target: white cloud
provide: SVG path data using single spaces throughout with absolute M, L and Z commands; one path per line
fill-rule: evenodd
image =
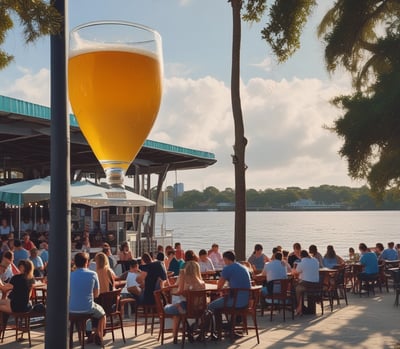
M 190 76 L 191 70 L 189 67 L 182 63 L 170 63 L 165 65 L 165 76 L 168 77 L 186 77 Z
M 241 86 L 241 97 L 245 127 L 245 135 L 249 141 L 246 154 L 248 168 L 247 175 L 247 186 L 259 189 L 270 187 L 283 187 L 295 185 L 305 187 L 322 184 L 359 185 L 348 178 L 345 160 L 339 157 L 338 152 L 341 143 L 335 134 L 323 128 L 324 125 L 331 125 L 341 112 L 329 103 L 335 95 L 348 92 L 348 80 L 338 76 L 337 80 L 326 82 L 316 79 L 297 79 L 277 81 L 258 78 L 252 79 Z M 164 99 L 164 103 L 152 135 L 154 139 L 162 132 L 170 136 L 168 141 L 182 146 L 215 152 L 218 162 L 207 170 L 183 171 L 178 174 L 178 180 L 185 182 L 186 188 L 201 188 L 208 185 L 214 185 L 221 189 L 234 186 L 233 166 L 231 160 L 232 148 L 234 136 L 229 87 L 210 77 L 198 80 L 180 79 L 168 79 Z
M 9 96 L 31 102 L 43 105 L 50 106 L 50 73 L 48 69 L 43 68 L 35 73 L 31 72 L 28 68 L 22 67 L 18 67 L 18 69 L 23 75 L 15 80 L 10 84 L 2 88 L 0 86 L 0 93 Z
M 186 6 L 190 4 L 192 1 L 193 0 L 179 0 L 179 4 L 182 6 Z
M 241 85 L 241 97 L 245 127 L 245 135 L 249 141 L 246 154 L 247 170 L 247 184 L 249 188 L 263 189 L 273 187 L 299 186 L 304 187 L 323 184 L 350 185 L 351 181 L 347 178 L 346 162 L 339 157 L 340 140 L 332 133 L 322 127 L 330 124 L 340 115 L 340 111 L 329 103 L 332 97 L 342 93 L 346 93 L 349 85 L 346 79 L 338 77 L 328 82 L 315 79 L 297 79 L 276 81 L 258 78 L 251 79 Z M 178 172 L 178 181 L 184 182 L 187 190 L 192 188 L 201 189 L 212 184 L 221 189 L 234 186 L 234 173 L 231 158 L 234 135 L 229 86 L 213 77 L 209 76 L 196 80 L 181 77 L 165 78 L 163 102 L 158 118 L 149 138 L 159 141 L 215 153 L 218 163 L 206 169 Z M 49 72 L 46 68 L 34 73 L 29 71 L 0 93 L 40 104 L 49 105 Z M 174 174 L 170 174 L 166 186 L 175 182 Z
M 250 64 L 252 66 L 262 69 L 263 71 L 270 72 L 272 68 L 273 64 L 273 62 L 271 58 L 270 57 L 266 57 L 266 58 L 262 60 L 262 61 L 258 63 Z

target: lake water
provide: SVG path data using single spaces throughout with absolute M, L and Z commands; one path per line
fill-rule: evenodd
M 273 247 L 279 245 L 290 251 L 294 242 L 300 242 L 303 248 L 308 249 L 309 244 L 315 244 L 323 255 L 328 244 L 332 244 L 339 255 L 346 257 L 350 246 L 354 247 L 357 251 L 359 242 L 364 242 L 369 246 L 374 246 L 378 242 L 382 242 L 386 248 L 388 242 L 400 243 L 399 227 L 400 223 L 400 211 L 379 211 L 295 212 L 247 212 L 247 228 L 246 251 L 248 257 L 251 253 L 255 243 L 261 243 L 266 254 L 270 255 Z M 213 242 L 218 243 L 221 251 L 234 248 L 234 212 L 169 212 L 165 214 L 166 229 L 173 229 L 174 242 L 180 241 L 184 250 L 192 249 L 197 253 L 202 248 L 208 250 Z M 156 230 L 160 227 L 162 220 L 162 215 L 157 213 L 156 222 Z

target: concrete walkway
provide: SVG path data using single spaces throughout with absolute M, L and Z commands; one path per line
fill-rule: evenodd
M 227 348 L 305 348 L 360 349 L 369 348 L 400 349 L 400 308 L 393 306 L 395 296 L 392 289 L 389 293 L 385 291 L 369 297 L 349 294 L 349 305 L 345 306 L 343 299 L 340 306 L 334 305 L 334 311 L 331 313 L 327 301 L 324 315 L 320 315 L 320 307 L 317 307 L 317 316 L 305 315 L 294 320 L 289 317 L 284 323 L 281 314 L 275 314 L 272 323 L 266 313 L 263 318 L 258 315 L 260 336 L 260 342 L 258 346 L 253 330 L 250 330 L 248 335 L 232 343 L 228 340 L 223 340 L 218 342 L 196 343 L 185 342 L 185 348 L 202 348 L 207 347 L 212 349 Z M 123 343 L 119 330 L 116 331 L 116 339 L 113 344 L 110 333 L 105 336 L 106 348 L 141 348 L 162 348 L 157 340 L 158 326 L 153 336 L 148 333 L 143 333 L 143 325 L 138 326 L 138 336 L 134 338 L 134 330 L 133 323 L 127 320 L 125 328 L 126 344 Z M 27 340 L 15 343 L 15 331 L 7 331 L 5 336 L 4 343 L 0 345 L 2 349 L 16 349 L 29 348 Z M 44 328 L 40 328 L 32 332 L 32 349 L 44 349 Z M 181 348 L 180 339 L 178 345 L 173 345 L 171 336 L 167 334 L 163 348 Z M 87 344 L 85 348 L 96 348 L 95 344 Z M 74 347 L 79 348 L 76 333 Z

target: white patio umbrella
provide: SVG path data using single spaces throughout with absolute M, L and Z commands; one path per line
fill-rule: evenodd
M 78 182 L 71 185 L 71 202 L 75 204 L 82 204 L 93 207 L 115 206 L 130 207 L 144 207 L 153 206 L 157 203 L 153 201 L 133 192 L 127 190 L 114 188 L 110 189 L 95 185 L 88 182 Z
M 122 189 L 111 189 L 100 186 L 87 181 L 73 182 L 70 187 L 71 203 L 83 204 L 94 207 L 111 206 L 128 206 L 133 207 L 150 206 L 154 206 L 155 202 L 130 191 Z M 26 203 L 48 200 L 50 199 L 50 176 L 42 179 L 29 180 L 2 186 L 0 186 L 0 200 L 9 204 L 21 206 Z
M 21 206 L 24 204 L 31 202 L 49 200 L 50 198 L 50 177 L 44 178 L 29 180 L 6 185 L 0 187 L 0 201 L 13 205 Z

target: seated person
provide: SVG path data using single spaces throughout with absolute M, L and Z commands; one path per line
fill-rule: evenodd
M 296 315 L 302 315 L 303 301 L 304 294 L 308 286 L 313 286 L 319 283 L 319 263 L 316 259 L 311 257 L 306 250 L 302 250 L 300 254 L 302 260 L 297 264 L 296 269 L 292 269 L 292 274 L 298 277 L 299 281 L 296 287 L 296 296 L 297 302 Z
M 22 244 L 24 249 L 26 249 L 28 251 L 33 250 L 31 249 L 36 248 L 35 244 L 31 241 L 29 233 L 25 233 L 23 236 L 23 242 Z
M 14 263 L 18 265 L 20 260 L 24 260 L 29 259 L 30 254 L 27 250 L 23 248 L 22 243 L 20 240 L 16 239 L 15 241 L 14 239 Z
M 29 260 L 22 260 L 18 263 L 18 267 L 20 271 L 20 274 L 14 275 L 8 284 L 4 284 L 4 283 L 0 281 L 0 290 L 5 293 L 10 292 L 7 298 L 0 300 L 0 312 L 10 313 L 13 312 L 28 312 L 31 308 L 30 298 L 32 287 L 34 283 L 33 268 L 33 263 Z
M 333 268 L 338 265 L 342 265 L 345 263 L 343 259 L 339 256 L 336 253 L 333 246 L 332 245 L 328 245 L 327 247 L 327 251 L 323 259 L 323 266 L 326 268 Z
M 32 262 L 34 266 L 34 276 L 37 277 L 43 277 L 44 273 L 44 264 L 41 258 L 38 254 L 38 250 L 36 248 L 32 248 L 30 252 L 30 259 Z
M 219 251 L 219 245 L 215 243 L 213 243 L 211 248 L 208 252 L 208 256 L 211 260 L 216 270 L 222 270 L 224 266 L 224 260 L 221 253 Z
M 89 258 L 87 253 L 83 252 L 78 252 L 74 258 L 74 262 L 76 270 L 71 273 L 70 282 L 70 289 L 69 312 L 73 313 L 90 314 L 92 317 L 94 336 L 90 335 L 89 340 L 90 342 L 93 338 L 97 344 L 103 345 L 103 334 L 106 322 L 106 319 L 104 310 L 101 306 L 94 302 L 94 299 L 98 297 L 100 287 L 98 278 L 96 272 L 92 271 L 88 269 Z
M 282 253 L 276 252 L 274 255 L 274 259 L 267 263 L 265 265 L 261 275 L 266 277 L 266 284 L 261 291 L 263 295 L 271 294 L 273 292 L 280 292 L 280 290 L 273 290 L 272 285 L 274 280 L 285 279 L 287 278 L 287 269 L 285 264 L 282 260 Z
M 186 299 L 184 296 L 184 292 L 188 290 L 193 290 L 193 291 L 205 289 L 205 284 L 201 277 L 200 268 L 198 263 L 194 261 L 187 261 L 185 265 L 184 269 L 179 278 L 178 287 L 177 291 L 172 299 L 172 304 L 167 304 L 164 308 L 166 314 L 174 315 L 183 314 L 186 312 Z M 174 317 L 173 326 L 173 333 L 174 343 L 177 343 L 177 338 L 179 321 L 179 317 Z M 178 295 L 180 297 L 175 297 Z
M 388 248 L 383 250 L 382 254 L 379 257 L 379 261 L 391 261 L 398 260 L 398 254 L 394 247 L 395 246 L 394 242 L 389 242 L 388 244 Z
M 322 268 L 324 267 L 323 262 L 323 258 L 321 254 L 319 253 L 316 245 L 313 244 L 309 246 L 309 253 L 313 258 L 317 259 L 319 263 L 319 267 Z
M 263 270 L 265 263 L 269 261 L 269 259 L 263 252 L 263 246 L 260 244 L 256 244 L 254 248 L 254 250 L 252 254 L 248 259 L 248 261 L 252 266 L 254 272 L 259 272 Z
M 364 271 L 358 274 L 358 279 L 361 280 L 366 280 L 377 275 L 379 271 L 378 260 L 378 259 L 375 253 L 369 251 L 365 243 L 360 243 L 359 246 L 359 250 L 361 255 L 360 259 L 360 263 L 364 266 Z
M 139 277 L 141 273 L 139 269 L 138 260 L 132 259 L 129 263 L 129 270 L 126 277 L 126 283 L 121 292 L 121 298 L 134 298 L 138 301 L 143 288 L 143 280 Z
M 141 260 L 142 265 L 140 267 L 141 272 L 141 276 L 140 280 L 144 279 L 144 291 L 140 297 L 140 304 L 149 305 L 155 305 L 154 292 L 157 289 L 162 288 L 164 283 L 167 278 L 166 271 L 163 263 L 159 261 L 153 261 L 148 253 L 143 253 Z
M 211 260 L 208 256 L 207 252 L 205 249 L 201 249 L 199 252 L 199 260 L 198 262 L 200 267 L 200 271 L 201 273 L 205 273 L 210 271 L 214 271 L 215 269 L 213 264 Z
M 142 293 L 144 285 L 143 281 L 141 277 L 138 262 L 136 259 L 133 259 L 127 263 L 129 263 L 129 270 L 126 275 L 126 283 L 121 292 L 121 299 L 126 298 L 132 298 L 139 302 L 140 297 Z M 128 304 L 125 304 L 124 314 L 128 318 Z M 132 313 L 134 308 L 132 305 Z
M 174 277 L 175 276 L 179 276 L 179 273 L 182 266 L 184 262 L 182 261 L 184 260 L 178 260 L 176 257 L 176 255 L 175 250 L 169 250 L 168 253 L 167 258 L 168 256 L 168 272 L 173 272 Z
M 349 261 L 352 262 L 358 262 L 360 258 L 360 256 L 357 252 L 356 254 L 355 251 L 353 247 L 350 247 L 349 250 Z
M 221 272 L 221 276 L 218 281 L 217 288 L 220 289 L 224 286 L 225 282 L 229 283 L 230 288 L 238 288 L 251 289 L 251 281 L 248 269 L 244 266 L 236 261 L 236 257 L 234 251 L 225 251 L 223 255 L 225 266 Z M 217 331 L 219 332 L 222 322 L 222 318 L 221 311 L 224 306 L 232 307 L 233 305 L 234 299 L 232 294 L 229 294 L 224 297 L 221 297 L 213 301 L 208 305 L 208 309 L 214 313 Z M 245 291 L 238 294 L 236 302 L 236 308 L 242 308 L 248 305 L 249 294 Z
M 294 268 L 296 262 L 301 260 L 301 244 L 297 242 L 293 244 L 293 251 L 289 254 L 287 259 L 289 264 L 291 268 Z
M 99 294 L 114 290 L 114 287 L 116 275 L 109 265 L 109 260 L 105 253 L 100 252 L 95 255 L 94 260 L 96 264 L 96 271 L 98 278 L 100 287 L 99 288 Z

